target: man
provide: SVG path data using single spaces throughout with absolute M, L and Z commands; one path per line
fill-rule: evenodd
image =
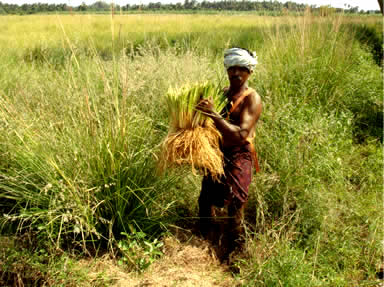
M 199 206 L 200 230 L 204 237 L 208 237 L 212 227 L 212 219 L 215 215 L 214 206 L 221 207 L 227 206 L 229 219 L 227 232 L 228 248 L 224 255 L 224 260 L 234 250 L 241 245 L 242 224 L 244 207 L 248 199 L 248 188 L 251 182 L 253 164 L 258 168 L 256 155 L 252 143 L 256 124 L 261 114 L 262 104 L 260 96 L 248 86 L 248 79 L 252 73 L 257 63 L 256 58 L 247 50 L 239 48 L 234 48 L 224 51 L 224 65 L 227 70 L 230 86 L 224 92 L 229 101 L 224 117 L 214 110 L 212 100 L 204 99 L 198 103 L 197 108 L 213 119 L 216 127 L 222 135 L 222 150 L 224 154 L 224 166 L 225 174 L 218 182 L 207 176 L 203 178 L 201 193 L 198 200 Z

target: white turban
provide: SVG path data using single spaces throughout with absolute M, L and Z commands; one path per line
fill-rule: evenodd
M 232 49 L 227 49 L 224 53 L 224 65 L 226 69 L 227 69 L 233 66 L 237 66 L 244 67 L 248 68 L 248 70 L 253 71 L 257 63 L 257 57 L 255 52 L 251 53 L 246 50 L 239 48 L 230 48 Z

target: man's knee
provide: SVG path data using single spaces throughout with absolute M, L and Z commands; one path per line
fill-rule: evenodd
M 238 201 L 233 203 L 228 207 L 229 226 L 229 230 L 230 236 L 234 240 L 236 240 L 240 238 L 240 237 L 244 232 L 244 227 L 243 227 L 245 203 L 243 203 Z
M 199 214 L 202 213 L 206 216 L 209 216 L 207 215 L 208 213 L 209 215 L 212 204 L 210 199 L 207 195 L 202 192 L 199 197 L 198 200 L 199 210 Z
M 199 228 L 200 232 L 203 236 L 203 237 L 207 238 L 209 233 L 212 228 L 214 214 L 214 210 L 212 205 L 208 202 L 199 199 Z
M 246 203 L 240 202 L 239 200 L 235 199 L 234 199 L 228 207 L 228 215 L 231 220 L 232 221 L 237 224 L 238 222 L 238 224 L 242 223 L 244 216 L 244 211 Z

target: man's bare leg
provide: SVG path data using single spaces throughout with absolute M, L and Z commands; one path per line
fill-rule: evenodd
M 230 253 L 236 249 L 243 248 L 244 242 L 244 237 L 243 239 L 244 231 L 243 223 L 244 215 L 245 203 L 242 203 L 235 199 L 234 199 L 228 207 L 228 215 L 229 219 L 228 226 L 228 246 L 227 255 L 229 256 Z
M 201 193 L 198 201 L 199 205 L 199 226 L 200 232 L 203 237 L 207 239 L 210 232 L 213 228 L 213 219 L 215 215 L 215 212 L 214 208 L 212 204 L 206 196 L 205 197 L 203 193 Z

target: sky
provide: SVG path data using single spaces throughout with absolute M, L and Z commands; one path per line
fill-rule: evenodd
M 380 10 L 379 5 L 377 0 L 296 0 L 298 1 L 292 0 L 292 2 L 308 4 L 309 5 L 317 5 L 315 6 L 328 5 L 338 8 L 345 8 L 344 3 L 353 7 L 358 6 L 360 10 Z M 0 0 L 1 3 L 16 4 L 21 5 L 25 3 L 28 4 L 37 3 L 60 4 L 64 3 L 73 6 L 78 6 L 83 2 L 88 5 L 92 4 L 98 0 Z M 120 5 L 133 4 L 147 4 L 151 2 L 172 3 L 184 3 L 184 0 L 104 0 L 104 2 L 109 3 L 112 1 L 116 4 Z M 280 2 L 285 3 L 285 0 L 277 0 Z M 203 0 L 198 0 L 196 1 L 200 2 Z M 216 1 L 214 0 L 207 0 L 210 1 Z

